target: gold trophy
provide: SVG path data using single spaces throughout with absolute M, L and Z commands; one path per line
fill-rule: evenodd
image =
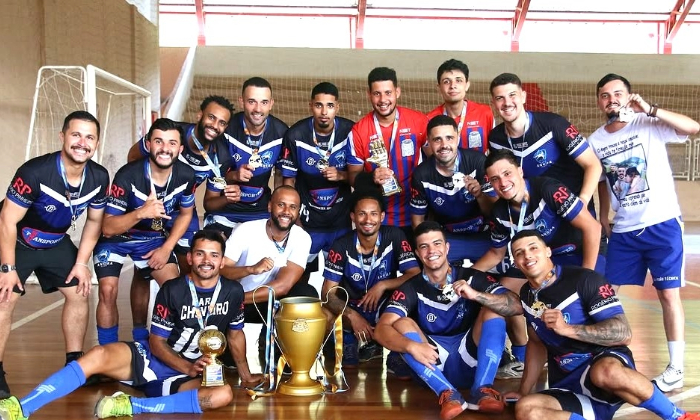
M 386 148 L 382 139 L 380 138 L 370 142 L 369 146 L 370 150 L 370 156 L 366 161 L 376 164 L 378 167 L 389 168 L 389 157 Z M 389 196 L 400 193 L 402 189 L 398 180 L 395 174 L 392 174 L 392 177 L 387 181 L 381 185 L 383 194 L 385 196 Z
M 216 356 L 220 355 L 226 350 L 226 339 L 224 334 L 218 330 L 216 326 L 211 325 L 206 327 L 201 333 L 198 340 L 198 345 L 200 350 L 205 356 L 209 356 L 211 360 L 209 364 L 205 367 L 202 373 L 202 387 L 209 387 L 225 385 L 226 381 L 224 375 L 222 363 L 217 360 Z
M 285 395 L 300 396 L 309 396 L 322 394 L 324 390 L 323 385 L 310 377 L 310 371 L 319 353 L 325 337 L 327 321 L 323 312 L 320 299 L 309 297 L 289 297 L 280 300 L 280 308 L 274 318 L 276 327 L 277 336 L 281 350 L 292 371 L 291 378 L 279 384 L 278 392 Z

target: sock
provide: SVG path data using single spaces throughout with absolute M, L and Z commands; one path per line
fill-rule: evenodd
M 663 419 L 668 420 L 676 419 L 684 413 L 673 403 L 654 385 L 652 394 L 649 399 L 639 404 L 639 406 L 654 413 Z
M 118 341 L 118 325 L 111 327 L 97 327 L 98 341 L 100 345 L 104 345 L 116 342 Z
M 201 414 L 202 411 L 199 405 L 198 396 L 198 389 L 194 389 L 173 394 L 168 396 L 145 398 L 131 397 L 132 409 L 133 414 L 148 413 L 190 413 Z
M 569 420 L 586 420 L 584 417 L 576 413 L 571 413 Z
M 477 348 L 477 363 L 474 380 L 471 389 L 473 396 L 481 386 L 493 384 L 504 348 L 504 342 L 506 334 L 506 326 L 504 318 L 495 318 L 484 321 L 480 341 Z
M 86 379 L 83 370 L 76 361 L 72 361 L 63 368 L 52 375 L 39 385 L 20 401 L 23 411 L 25 417 L 28 417 L 37 410 L 45 405 L 70 393 L 84 384 Z
M 66 365 L 71 362 L 76 360 L 83 356 L 85 354 L 81 351 L 77 352 L 70 352 L 66 353 Z
M 4 362 L 0 361 L 0 374 L 4 373 L 4 370 L 3 363 Z
M 511 347 L 511 351 L 514 357 L 519 361 L 524 363 L 525 359 L 526 347 L 526 345 L 512 345 Z
M 133 327 L 132 334 L 134 341 L 147 341 L 149 337 L 149 332 L 147 328 L 145 326 L 141 325 L 137 325 Z
M 670 365 L 682 371 L 684 370 L 684 361 L 685 341 L 667 341 L 668 346 L 670 358 Z
M 408 353 L 400 353 L 410 368 L 419 375 L 419 376 L 439 397 L 443 391 L 450 389 L 456 391 L 454 387 L 445 377 L 441 371 L 434 365 L 431 366 L 436 370 L 431 370 L 416 360 Z M 409 332 L 404 334 L 405 337 L 417 342 L 422 342 L 419 333 L 415 332 Z

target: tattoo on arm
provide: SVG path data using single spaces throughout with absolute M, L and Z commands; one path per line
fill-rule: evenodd
M 505 317 L 519 315 L 523 314 L 522 306 L 519 298 L 514 292 L 509 291 L 503 294 L 497 295 L 481 292 L 475 297 L 475 301 L 488 308 L 500 315 Z
M 211 400 L 211 396 L 207 395 L 206 396 L 200 397 L 199 400 L 199 404 L 202 411 L 213 409 L 213 404 Z
M 328 294 L 328 301 L 326 304 L 326 308 L 332 312 L 333 314 L 337 316 L 342 313 L 344 308 L 346 304 L 345 300 L 341 299 L 336 293 L 336 291 L 332 291 L 332 292 Z M 346 292 L 340 291 L 337 293 L 344 293 Z
M 625 315 L 619 314 L 611 318 L 592 325 L 574 325 L 574 338 L 586 342 L 606 346 L 624 345 L 628 344 L 632 337 L 631 329 Z

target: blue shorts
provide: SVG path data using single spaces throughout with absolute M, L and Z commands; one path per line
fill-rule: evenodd
M 162 246 L 165 241 L 165 237 L 158 237 L 147 240 L 131 240 L 123 242 L 98 242 L 94 249 L 93 260 L 96 277 L 99 279 L 106 277 L 119 277 L 125 258 L 130 255 L 135 267 L 146 280 L 150 280 L 151 276 L 152 268 L 148 266 L 148 260 L 142 257 L 150 252 Z M 178 263 L 174 253 L 171 253 L 168 259 L 168 263 Z
M 155 397 L 171 395 L 178 392 L 179 387 L 184 383 L 194 378 L 173 369 L 161 361 L 152 354 L 147 340 L 135 342 L 124 342 L 132 351 L 132 381 L 121 381 L 126 385 L 131 386 L 141 391 L 148 397 Z
M 311 273 L 319 270 L 319 263 L 318 254 L 323 251 L 324 255 L 324 258 L 327 257 L 328 252 L 335 240 L 342 237 L 352 229 L 348 227 L 332 231 L 319 231 L 307 230 L 307 232 L 310 236 L 312 240 L 312 244 L 307 261 L 307 265 L 304 271 Z
M 190 242 L 195 233 L 200 229 L 199 220 L 196 208 L 194 208 L 192 218 L 186 231 L 178 241 L 174 249 L 175 254 L 186 255 L 190 248 Z M 171 217 L 165 224 L 165 230 L 170 231 L 180 211 L 175 211 L 170 215 Z
M 643 286 L 648 269 L 651 273 L 654 287 L 658 290 L 682 287 L 685 285 L 684 270 L 683 226 L 679 217 L 641 229 L 622 233 L 613 232 L 608 244 L 606 278 L 614 285 L 636 285 Z
M 613 357 L 621 361 L 623 365 L 631 369 L 635 369 L 633 357 L 628 347 L 613 347 L 605 350 L 591 358 L 587 362 L 582 364 L 568 374 L 561 380 L 554 384 L 550 384 L 550 388 L 539 392 L 553 397 L 558 400 L 563 410 L 579 414 L 587 419 L 604 420 L 611 420 L 614 414 L 624 402 L 621 398 L 595 386 L 590 380 L 590 367 L 602 357 Z
M 490 233 L 485 232 L 479 233 L 464 233 L 460 234 L 446 233 L 446 241 L 451 245 L 448 254 L 448 260 L 451 262 L 460 262 L 467 258 L 473 263 L 483 256 L 491 247 Z
M 429 342 L 437 347 L 439 356 L 436 365 L 437 369 L 441 371 L 445 377 L 455 388 L 460 389 L 470 388 L 474 381 L 477 363 L 477 346 L 475 346 L 471 328 L 467 333 L 450 336 L 427 335 Z M 422 381 L 414 371 L 414 378 Z

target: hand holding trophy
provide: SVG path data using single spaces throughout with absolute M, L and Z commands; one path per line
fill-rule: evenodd
M 210 325 L 205 328 L 201 333 L 198 340 L 198 345 L 203 355 L 208 356 L 211 361 L 204 369 L 202 373 L 202 387 L 222 386 L 226 384 L 222 363 L 216 359 L 216 356 L 223 354 L 226 348 L 226 339 L 223 333 L 218 330 L 216 326 Z
M 389 158 L 388 153 L 382 139 L 380 138 L 370 142 L 369 146 L 370 150 L 370 156 L 367 161 L 375 164 L 381 168 L 389 168 Z M 402 189 L 398 180 L 392 172 L 391 178 L 382 184 L 381 184 L 383 196 L 389 196 L 400 193 Z

